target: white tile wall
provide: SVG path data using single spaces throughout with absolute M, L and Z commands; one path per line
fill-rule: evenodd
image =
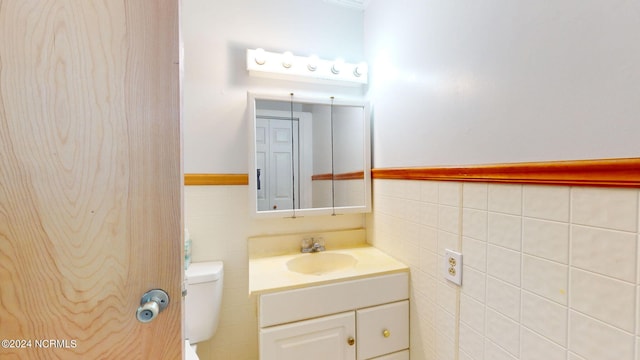
M 468 183 L 463 186 L 463 207 L 471 209 L 487 210 L 488 202 L 488 185 L 485 183 Z
M 409 243 L 417 245 L 420 254 L 412 268 L 412 277 L 420 276 L 412 285 L 412 318 L 411 359 L 507 360 L 640 360 L 640 277 L 639 254 L 640 190 L 631 189 L 417 181 L 374 180 L 374 212 L 368 219 L 368 241 L 405 261 L 410 258 L 406 252 Z M 457 290 L 443 281 L 440 264 L 444 247 L 461 248 L 464 256 L 463 286 Z M 406 191 L 413 191 L 419 204 L 410 209 L 421 214 L 408 214 L 397 201 L 407 197 Z M 404 239 L 405 228 L 420 227 L 419 238 Z M 457 319 L 457 327 L 451 329 L 450 318 Z
M 513 285 L 520 286 L 521 280 L 521 274 L 520 270 L 521 264 L 521 256 L 519 252 L 507 249 L 497 246 L 489 245 L 487 251 L 487 272 L 488 274 Z
M 497 345 L 504 349 L 512 355 L 518 356 L 519 352 L 520 339 L 519 335 L 519 324 L 505 316 L 491 309 L 487 309 L 486 314 L 486 323 L 485 334 L 487 338 Z
M 522 220 L 520 216 L 507 215 L 498 213 L 494 213 L 490 212 L 488 216 L 488 239 L 489 243 L 514 250 L 521 250 Z
M 526 255 L 522 255 L 523 262 L 522 275 L 522 288 L 543 297 L 563 305 L 567 305 L 567 293 L 568 271 L 568 266 L 554 262 Z
M 462 252 L 465 254 L 464 259 L 464 265 L 473 268 L 480 271 L 486 272 L 486 254 L 487 248 L 486 241 L 478 240 L 472 238 L 468 238 L 464 237 L 463 242 Z
M 476 360 L 478 359 L 482 359 L 482 355 L 484 351 L 484 338 L 481 333 L 474 330 L 469 326 L 461 322 L 460 325 L 460 332 L 459 347 L 461 352 L 467 353 L 468 358 Z
M 485 348 L 484 359 L 499 360 L 513 360 L 518 359 L 513 356 L 496 344 L 491 341 L 492 340 L 485 339 Z
M 527 217 L 565 222 L 569 222 L 570 198 L 570 188 L 562 186 L 530 186 L 524 186 L 523 193 L 523 215 Z
M 638 220 L 637 212 L 638 208 L 638 198 L 636 190 L 618 189 L 584 188 L 574 188 L 572 194 L 572 223 L 625 231 L 636 232 Z
M 468 295 L 479 301 L 485 302 L 485 296 L 491 294 L 487 294 L 486 290 L 487 286 L 486 282 L 487 280 L 484 272 L 480 271 L 468 266 L 464 265 L 463 268 L 463 273 L 465 277 L 465 286 L 462 290 L 462 294 Z
M 516 321 L 520 321 L 521 303 L 521 289 L 517 287 L 497 279 L 489 276 L 487 277 L 486 292 L 487 301 L 486 302 L 487 306 Z M 466 287 L 472 281 L 467 281 L 465 284 Z M 473 280 L 468 278 L 465 273 L 465 280 Z
M 478 302 L 467 295 L 469 301 L 466 310 L 459 310 L 458 306 L 461 296 L 459 288 L 450 284 L 440 276 L 444 259 L 444 249 L 460 250 L 462 229 L 462 184 L 455 182 L 401 181 L 375 180 L 373 193 L 374 211 L 367 219 L 368 241 L 390 254 L 409 264 L 412 270 L 411 337 L 412 342 L 411 353 L 412 359 L 454 360 L 460 356 L 457 346 L 460 330 L 458 325 L 460 312 L 466 312 L 470 314 L 471 323 L 468 328 L 478 327 L 476 333 L 483 334 L 484 325 L 478 325 L 479 319 L 473 309 L 479 309 L 483 319 L 484 313 L 482 306 L 476 306 Z M 409 198 L 420 203 L 410 207 L 421 212 L 418 216 L 407 212 L 406 202 Z M 484 286 L 477 286 L 475 296 L 484 298 Z M 407 236 L 407 231 L 420 235 L 413 238 Z
M 630 333 L 634 333 L 636 320 L 635 311 L 636 297 L 636 288 L 633 284 L 597 274 L 576 269 L 572 269 L 571 274 L 571 305 L 572 309 L 592 316 L 595 318 L 616 326 Z M 608 299 L 604 303 L 602 299 Z
M 462 293 L 460 303 L 460 318 L 461 322 L 467 325 L 476 331 L 482 333 L 484 332 L 485 322 L 485 307 L 483 302 L 468 296 Z
M 633 359 L 635 343 L 633 336 L 605 323 L 599 321 L 577 312 L 571 311 L 569 316 L 570 340 L 570 350 L 588 360 L 629 359 Z
M 488 187 L 488 211 L 497 212 L 516 215 L 520 215 L 522 211 L 522 185 L 502 185 L 490 184 Z
M 463 211 L 462 232 L 464 236 L 469 237 L 474 239 L 486 241 L 487 237 L 487 213 L 486 211 L 464 208 Z
M 557 222 L 527 218 L 523 218 L 522 248 L 524 253 L 554 261 L 564 264 L 568 264 L 569 256 L 569 227 L 568 223 Z
M 520 360 L 565 360 L 567 355 L 566 349 L 531 331 L 525 327 L 522 327 L 521 343 L 522 343 Z
M 563 306 L 531 293 L 524 291 L 522 295 L 522 317 L 521 324 L 525 327 L 533 331 L 562 346 L 567 346 L 567 307 Z
M 629 233 L 604 229 L 573 225 L 571 228 L 571 262 L 575 267 L 613 277 L 630 282 L 635 282 L 637 271 L 636 266 L 637 248 L 637 237 L 635 233 Z

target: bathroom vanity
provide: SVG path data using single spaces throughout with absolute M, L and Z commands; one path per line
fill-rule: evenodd
M 259 299 L 259 319 L 260 359 L 353 359 L 408 359 L 409 331 L 408 272 L 377 276 L 261 295 Z
M 261 360 L 311 359 L 362 360 L 368 359 L 409 360 L 409 275 L 407 266 L 364 242 L 364 229 L 321 234 L 328 250 L 316 253 L 301 254 L 299 246 L 301 235 L 255 238 L 250 239 L 250 292 L 258 297 L 259 348 Z

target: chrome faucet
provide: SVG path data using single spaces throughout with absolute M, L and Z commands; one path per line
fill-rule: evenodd
M 301 247 L 301 252 L 304 253 L 311 253 L 316 252 L 325 251 L 324 240 L 323 238 L 315 238 L 311 237 L 313 238 L 306 238 L 302 240 Z

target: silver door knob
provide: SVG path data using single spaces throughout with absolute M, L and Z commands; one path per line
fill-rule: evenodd
M 163 290 L 159 289 L 155 289 L 149 291 L 143 295 L 141 299 L 140 304 L 136 312 L 136 316 L 138 320 L 143 323 L 147 323 L 155 319 L 159 313 L 167 307 L 169 303 L 169 299 L 168 294 Z

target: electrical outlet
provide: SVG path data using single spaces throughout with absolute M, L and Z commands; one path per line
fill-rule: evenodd
M 445 249 L 445 254 L 443 267 L 444 273 L 444 278 L 460 286 L 462 281 L 462 254 L 449 249 Z

